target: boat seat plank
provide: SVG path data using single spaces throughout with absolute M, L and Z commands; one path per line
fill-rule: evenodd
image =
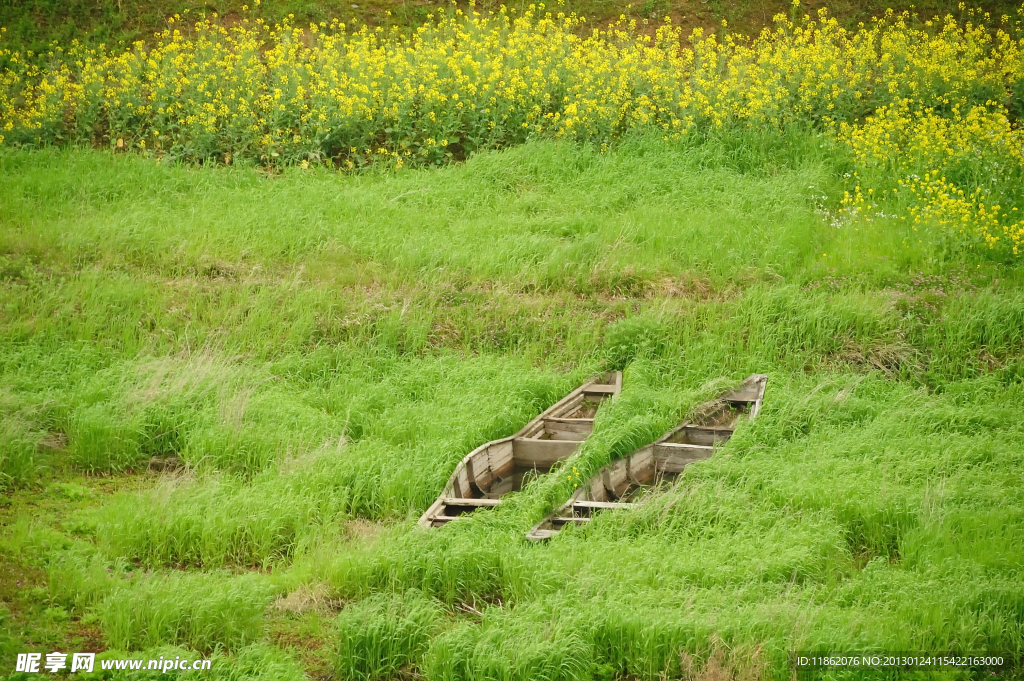
M 513 456 L 518 466 L 534 466 L 548 468 L 572 455 L 577 450 L 581 443 L 577 441 L 567 440 L 541 440 L 525 438 L 516 438 L 513 442 L 514 451 Z
M 593 420 L 548 419 L 544 419 L 543 431 L 552 439 L 574 440 L 581 441 L 591 434 L 593 427 Z
M 662 473 L 673 474 L 681 473 L 687 465 L 701 461 L 708 457 L 687 458 L 677 457 L 669 457 L 664 459 L 659 459 L 657 463 L 657 470 Z
M 557 534 L 557 530 L 538 529 L 532 531 L 527 535 L 527 539 L 534 541 L 549 539 Z
M 501 505 L 501 499 L 475 498 L 444 498 L 441 503 L 445 506 L 484 506 L 491 507 Z
M 710 453 L 713 451 L 713 446 L 684 443 L 679 443 L 663 442 L 656 445 L 659 448 L 665 448 L 683 451 L 683 450 L 706 451 Z
M 574 502 L 573 506 L 577 507 L 595 509 L 612 509 L 631 508 L 634 504 L 623 502 L 609 502 L 587 501 L 579 501 Z

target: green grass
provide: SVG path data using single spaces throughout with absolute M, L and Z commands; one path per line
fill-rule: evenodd
M 337 620 L 339 643 L 337 671 L 338 678 L 355 679 L 386 679 L 402 671 L 408 672 L 407 665 L 417 662 L 426 651 L 443 618 L 442 609 L 436 601 L 425 597 L 414 590 L 409 590 L 399 598 L 383 595 L 372 597 L 344 609 Z
M 936 242 L 911 240 L 898 219 L 835 227 L 832 217 L 848 161 L 821 139 L 796 131 L 666 142 L 638 136 L 605 154 L 569 144 L 533 143 L 441 169 L 347 175 L 292 169 L 277 176 L 239 168 L 199 169 L 83 150 L 0 151 L 0 473 L 4 490 L 0 627 L 0 665 L 22 650 L 104 649 L 146 655 L 215 654 L 215 678 L 351 678 L 512 679 L 755 678 L 789 678 L 786 650 L 1023 650 L 1024 422 L 1024 296 L 1018 267 L 967 254 L 952 257 Z M 625 369 L 624 392 L 603 411 L 576 464 L 584 476 L 663 433 L 703 401 L 754 371 L 770 374 L 764 411 L 709 460 L 690 467 L 678 486 L 628 512 L 607 513 L 540 546 L 525 542 L 524 533 L 571 492 L 563 475 L 542 476 L 499 508 L 426 533 L 414 525 L 459 460 L 477 445 L 512 432 L 597 370 Z
M 258 638 L 262 631 L 263 613 L 273 593 L 263 576 L 251 575 L 232 579 L 229 575 L 206 574 L 196 575 L 171 575 L 157 577 L 143 576 L 138 583 L 112 589 L 99 608 L 99 620 L 106 639 L 111 647 L 119 649 L 139 649 L 164 643 L 183 644 L 196 651 L 208 652 L 222 648 L 235 649 Z

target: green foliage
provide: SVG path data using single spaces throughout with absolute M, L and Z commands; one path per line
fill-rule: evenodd
M 0 280 L 0 452 L 21 452 L 6 464 L 0 566 L 4 603 L 0 645 L 14 652 L 37 640 L 68 651 L 102 634 L 109 656 L 214 655 L 213 678 L 293 678 L 334 673 L 340 678 L 535 679 L 745 677 L 788 678 L 786 650 L 1012 650 L 1024 640 L 1021 418 L 1024 311 L 1018 267 L 963 256 L 951 261 L 926 243 L 903 248 L 907 227 L 837 228 L 819 211 L 817 191 L 832 192 L 845 160 L 791 133 L 754 140 L 695 139 L 676 144 L 637 136 L 607 154 L 567 144 L 534 143 L 439 170 L 346 176 L 294 170 L 272 177 L 244 169 L 169 167 L 85 151 L 0 151 L 0 251 L 13 265 Z M 630 511 L 604 513 L 540 546 L 524 541 L 525 532 L 572 493 L 566 475 L 540 476 L 493 511 L 480 511 L 428 533 L 414 525 L 461 457 L 483 442 L 511 434 L 591 374 L 623 366 L 623 393 L 599 412 L 595 431 L 572 463 L 583 480 L 687 418 L 697 406 L 753 372 L 770 374 L 763 411 L 706 461 L 690 466 L 675 488 L 646 497 Z M 270 601 L 302 584 L 317 596 L 306 605 Z
M 339 678 L 375 680 L 391 678 L 419 663 L 431 640 L 441 626 L 442 610 L 438 603 L 413 590 L 400 595 L 381 594 L 347 606 L 338 617 L 338 647 L 336 669 Z
M 646 319 L 638 316 L 624 319 L 608 326 L 604 340 L 604 347 L 610 367 L 620 371 L 637 358 L 659 355 L 663 352 L 668 329 L 659 319 Z
M 290 556 L 315 534 L 316 529 L 344 516 L 349 507 L 349 490 L 338 481 L 340 457 L 325 455 L 317 461 L 315 470 L 301 470 L 285 475 L 264 475 L 247 485 L 232 477 L 210 477 L 201 482 L 190 480 L 175 480 L 156 488 L 143 497 L 127 494 L 104 508 L 98 524 L 97 535 L 113 555 L 124 555 L 151 565 L 267 565 Z
M 38 454 L 38 437 L 26 429 L 27 424 L 9 416 L 0 420 L 0 491 L 16 485 L 22 485 L 38 476 L 42 463 Z
M 207 652 L 222 648 L 233 650 L 259 639 L 264 625 L 263 614 L 275 589 L 260 575 L 250 575 L 240 578 L 218 573 L 188 574 L 172 574 L 163 575 L 142 575 L 110 592 L 99 607 L 99 619 L 106 639 L 111 647 L 129 650 L 165 644 L 180 644 L 201 652 Z

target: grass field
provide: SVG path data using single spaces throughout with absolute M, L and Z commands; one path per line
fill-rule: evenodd
M 786 651 L 1001 651 L 1024 656 L 1024 220 L 1024 140 L 1019 131 L 1024 55 L 1019 23 L 975 26 L 897 20 L 853 34 L 828 21 L 796 20 L 754 44 L 717 36 L 678 51 L 667 33 L 653 46 L 639 33 L 606 33 L 587 41 L 540 19 L 483 23 L 452 14 L 422 29 L 419 44 L 343 30 L 299 47 L 289 31 L 224 34 L 216 24 L 143 53 L 92 52 L 86 66 L 57 58 L 42 72 L 10 50 L 0 83 L 0 259 L 0 671 L 11 672 L 17 652 L 103 651 L 101 658 L 212 657 L 213 669 L 183 679 L 793 679 Z M 574 464 L 583 479 L 678 424 L 703 402 L 754 372 L 770 376 L 763 411 L 706 461 L 688 467 L 676 488 L 535 545 L 523 535 L 573 491 L 573 475 L 542 475 L 498 507 L 427 532 L 415 525 L 464 455 L 486 441 L 510 435 L 596 371 L 624 370 L 623 392 L 603 410 Z M 807 676 L 814 679 L 908 678 L 908 674 L 856 671 Z M 909 679 L 990 679 L 987 671 L 909 674 Z M 455 57 L 492 65 L 444 76 Z M 231 89 L 244 69 L 252 101 Z M 137 114 L 113 100 L 139 94 Z M 282 83 L 294 89 L 282 105 L 272 95 Z M 457 100 L 474 110 L 447 118 Z M 162 678 L 109 672 L 96 678 Z M 329 74 L 334 91 L 313 97 Z M 378 77 L 395 85 L 370 96 Z
M 843 156 L 781 135 L 754 140 L 712 136 L 675 143 L 639 136 L 606 154 L 567 143 L 537 142 L 442 169 L 351 175 L 297 169 L 272 176 L 245 169 L 202 169 L 89 151 L 7 151 L 0 155 L 3 297 L 4 542 L 3 665 L 23 648 L 215 653 L 216 678 L 380 678 L 417 673 L 439 679 L 658 678 L 658 674 L 787 678 L 786 650 L 1021 650 L 1024 618 L 1022 474 L 1024 304 L 1018 268 L 981 258 L 940 259 L 930 243 L 903 246 L 909 227 L 896 219 L 838 228 L 819 214 L 819 193 L 835 194 Z M 764 412 L 709 461 L 692 466 L 676 489 L 537 547 L 522 540 L 524 532 L 570 492 L 560 475 L 540 479 L 499 509 L 426 533 L 414 524 L 462 455 L 488 439 L 507 435 L 591 373 L 625 367 L 624 392 L 601 417 L 577 464 L 585 474 L 660 434 L 718 389 L 757 370 L 771 375 Z

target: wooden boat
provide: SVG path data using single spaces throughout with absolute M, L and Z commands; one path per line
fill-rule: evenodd
M 597 377 L 578 388 L 534 419 L 513 436 L 486 443 L 469 454 L 459 463 L 442 493 L 420 518 L 419 524 L 425 528 L 438 527 L 460 516 L 482 508 L 491 508 L 500 504 L 504 495 L 522 489 L 526 476 L 548 472 L 558 463 L 571 457 L 592 431 L 596 413 L 601 404 L 621 392 L 622 375 L 620 371 Z
M 753 419 L 760 410 L 767 381 L 767 375 L 756 374 L 750 376 L 736 389 L 701 407 L 694 418 L 676 427 L 652 443 L 604 467 L 586 484 L 581 486 L 563 506 L 532 528 L 526 538 L 536 541 L 548 539 L 569 523 L 586 524 L 596 511 L 627 508 L 645 491 L 672 484 L 688 464 L 708 458 L 713 454 L 714 445 L 728 441 L 741 417 Z

